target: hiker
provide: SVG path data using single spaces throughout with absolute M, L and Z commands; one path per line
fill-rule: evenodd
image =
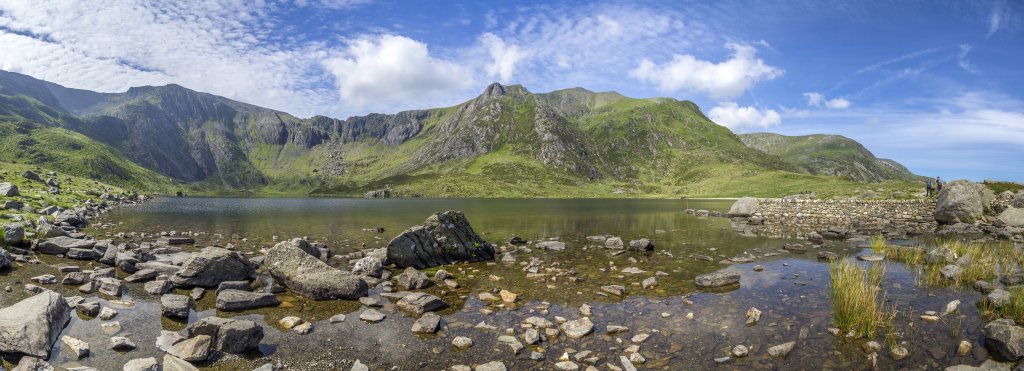
M 933 193 L 933 184 L 931 178 L 928 178 L 926 182 L 926 195 L 929 197 L 931 197 Z
M 943 183 L 941 179 L 941 177 L 936 177 L 936 181 L 935 179 L 936 184 L 936 188 L 937 192 L 941 192 L 942 191 Z

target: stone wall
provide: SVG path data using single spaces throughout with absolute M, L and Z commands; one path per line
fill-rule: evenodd
M 760 234 L 783 236 L 803 236 L 813 231 L 819 232 L 831 228 L 840 228 L 868 235 L 875 234 L 918 234 L 934 232 L 937 224 L 934 218 L 935 204 L 934 200 L 811 200 L 789 199 L 759 199 L 755 211 L 745 222 Z

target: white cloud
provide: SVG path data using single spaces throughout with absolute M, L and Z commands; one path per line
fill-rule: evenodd
M 769 109 L 763 111 L 750 106 L 740 107 L 736 102 L 721 102 L 719 105 L 711 109 L 708 116 L 713 121 L 732 130 L 736 131 L 748 128 L 753 128 L 764 129 L 781 124 L 781 117 L 775 110 Z
M 989 17 L 989 28 L 987 33 L 986 38 L 990 37 L 996 33 L 1002 26 L 1003 22 L 1003 13 L 1006 6 L 1005 0 L 999 0 L 994 2 L 994 5 Z
M 850 107 L 851 103 L 848 99 L 842 98 L 827 99 L 824 94 L 817 92 L 802 93 L 807 100 L 808 106 L 819 107 L 823 106 L 829 109 L 846 109 Z
M 323 65 L 334 77 L 343 103 L 354 108 L 389 109 L 396 106 L 409 107 L 453 93 L 460 92 L 472 87 L 475 83 L 471 70 L 456 63 L 430 56 L 427 45 L 403 36 L 385 35 L 377 37 L 365 37 L 350 42 L 348 48 L 341 56 L 324 60 Z
M 960 52 L 958 55 L 958 66 L 959 66 L 966 71 L 973 74 L 978 74 L 979 72 L 977 70 L 970 62 L 967 58 L 968 53 L 969 54 L 973 47 L 968 44 L 960 44 Z
M 515 72 L 516 65 L 528 56 L 519 46 L 508 44 L 498 36 L 491 33 L 485 33 L 481 38 L 481 42 L 488 51 L 493 62 L 487 66 L 486 71 L 489 77 L 497 77 L 503 82 L 507 82 L 511 80 Z
M 769 65 L 755 56 L 756 50 L 753 46 L 733 43 L 729 43 L 724 46 L 733 51 L 732 57 L 725 61 L 716 63 L 699 59 L 691 55 L 674 55 L 671 61 L 659 65 L 647 59 L 643 59 L 637 68 L 633 69 L 630 73 L 634 78 L 657 85 L 659 90 L 668 93 L 684 90 L 702 92 L 713 98 L 734 98 L 741 95 L 759 81 L 773 79 L 783 74 L 783 70 Z

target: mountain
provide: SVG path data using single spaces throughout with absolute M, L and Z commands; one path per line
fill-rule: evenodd
M 822 134 L 799 136 L 787 136 L 764 132 L 738 135 L 739 139 L 748 146 L 768 154 L 778 156 L 804 172 L 847 178 L 858 181 L 913 180 L 919 178 L 906 168 L 893 160 L 877 158 L 861 144 L 849 138 L 838 135 L 826 135 Z
M 51 168 L 132 184 L 156 183 L 160 189 L 175 187 L 193 191 L 252 190 L 268 193 L 303 193 L 359 195 L 369 190 L 390 187 L 399 195 L 452 196 L 516 196 L 703 195 L 784 194 L 812 188 L 846 189 L 863 188 L 855 182 L 813 175 L 787 160 L 752 149 L 726 128 L 709 120 L 694 103 L 667 98 L 634 99 L 612 92 L 598 93 L 579 88 L 536 94 L 519 85 L 491 84 L 475 99 L 450 107 L 351 117 L 343 120 L 321 116 L 303 118 L 174 85 L 134 87 L 123 93 L 99 93 L 66 87 L 14 73 L 0 71 L 0 129 L 20 137 L 0 139 L 0 146 L 21 149 L 0 155 L 0 161 L 39 163 L 61 162 Z M 79 144 L 63 146 L 72 139 Z

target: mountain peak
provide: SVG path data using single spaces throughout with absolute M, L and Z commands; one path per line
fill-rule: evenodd
M 489 98 L 510 95 L 516 95 L 530 92 L 520 85 L 503 85 L 497 82 L 494 82 L 487 86 L 481 95 L 481 98 Z

